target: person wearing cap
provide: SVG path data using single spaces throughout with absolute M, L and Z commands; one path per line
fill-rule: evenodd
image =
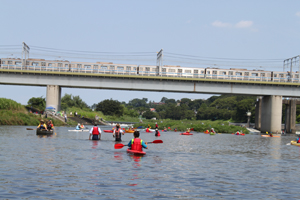
M 80 123 L 78 123 L 77 127 L 76 125 L 76 130 L 80 130 Z
M 155 136 L 158 136 L 156 137 L 160 136 L 160 131 L 159 133 L 158 128 L 156 128 L 156 131 Z
M 113 132 L 113 137 L 115 137 L 115 141 L 122 141 L 121 138 L 122 133 L 124 135 L 125 134 L 123 130 L 121 128 L 119 124 L 117 124 L 116 127 Z
M 47 127 L 44 121 L 42 120 L 40 120 L 40 122 L 37 128 L 38 129 L 43 130 L 41 129 L 47 130 Z
M 92 136 L 92 140 L 100 140 L 101 138 L 101 129 L 96 125 L 98 124 L 94 124 L 94 128 L 93 126 L 90 131 L 89 140 L 91 140 L 91 136 Z

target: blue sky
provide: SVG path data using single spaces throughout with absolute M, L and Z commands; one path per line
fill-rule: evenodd
M 164 49 L 164 59 L 163 64 L 201 67 L 240 68 L 249 69 L 261 69 L 273 71 L 282 71 L 283 60 L 300 54 L 300 1 L 258 0 L 245 1 L 235 0 L 213 0 L 209 1 L 193 0 L 180 1 L 174 0 L 153 0 L 149 1 L 131 0 L 113 0 L 109 1 L 93 0 L 54 0 L 50 1 L 32 0 L 0 0 L 1 8 L 0 57 L 21 57 L 22 50 L 21 45 L 24 41 L 31 49 L 30 58 L 63 59 L 71 61 L 111 61 L 115 63 L 156 65 L 156 54 L 160 49 Z M 135 98 L 147 98 L 152 101 L 160 101 L 162 97 L 178 99 L 184 98 L 201 99 L 210 97 L 210 94 L 194 94 L 101 90 L 62 88 L 62 96 L 66 93 L 79 96 L 89 105 L 109 98 L 126 102 Z M 0 85 L 0 97 L 12 99 L 25 105 L 31 97 L 46 97 L 46 87 L 12 86 Z M 95 58 L 90 55 L 74 56 L 77 51 L 94 52 L 109 52 Z M 19 45 L 17 49 L 11 50 L 4 47 L 4 45 Z M 134 56 L 139 52 L 148 56 Z M 42 50 L 55 49 L 56 53 Z M 68 50 L 70 54 L 60 52 Z

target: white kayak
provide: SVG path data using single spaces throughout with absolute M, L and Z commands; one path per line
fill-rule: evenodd
M 88 132 L 90 130 L 86 129 L 82 129 L 80 130 L 69 130 L 67 131 L 80 132 Z

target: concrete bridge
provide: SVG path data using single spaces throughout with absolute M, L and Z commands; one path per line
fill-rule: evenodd
M 47 87 L 46 104 L 60 110 L 61 87 L 80 88 L 102 89 L 121 90 L 150 91 L 163 92 L 168 92 L 208 94 L 223 94 L 246 95 L 253 95 L 260 96 L 259 113 L 260 117 L 255 117 L 258 121 L 257 126 L 262 132 L 281 132 L 282 97 L 300 98 L 300 90 L 299 92 L 300 83 L 286 82 L 277 82 L 251 81 L 237 80 L 215 79 L 194 78 L 174 77 L 148 76 L 109 74 L 77 73 L 69 72 L 21 70 L 0 69 L 0 84 L 38 86 L 43 86 Z M 295 121 L 295 103 L 291 103 L 290 113 L 289 131 L 292 132 Z

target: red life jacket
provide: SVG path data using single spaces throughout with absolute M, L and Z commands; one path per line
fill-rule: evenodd
M 116 128 L 115 131 L 115 136 L 117 139 L 121 138 L 121 136 L 120 132 L 121 128 Z
M 139 138 L 134 138 L 136 139 L 132 139 L 131 142 L 131 150 L 143 151 L 142 150 L 142 140 Z
M 95 135 L 99 135 L 99 131 L 97 126 L 93 127 L 93 129 L 92 134 Z

